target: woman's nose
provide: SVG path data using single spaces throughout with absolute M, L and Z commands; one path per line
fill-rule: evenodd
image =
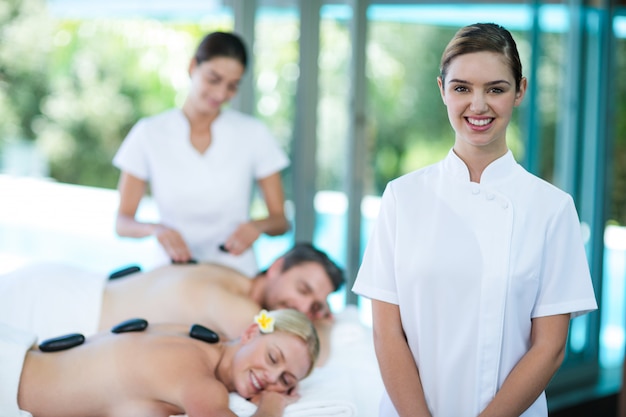
M 277 367 L 274 367 L 274 368 L 267 370 L 266 375 L 267 380 L 269 384 L 277 384 L 279 380 L 282 370 Z
M 215 98 L 221 101 L 223 101 L 227 99 L 229 94 L 228 87 L 225 85 L 219 85 L 215 90 Z
M 486 100 L 483 94 L 478 92 L 474 94 L 473 94 L 471 103 L 470 104 L 470 110 L 473 112 L 478 113 L 482 113 L 486 112 L 488 108 Z

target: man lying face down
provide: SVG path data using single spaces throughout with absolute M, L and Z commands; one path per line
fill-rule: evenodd
M 254 315 L 262 308 L 270 310 L 282 308 L 292 308 L 305 314 L 312 320 L 323 319 L 330 314 L 326 297 L 343 285 L 344 278 L 341 269 L 322 252 L 307 244 L 297 244 L 292 249 L 272 263 L 268 269 L 251 279 L 229 268 L 213 264 L 167 265 L 145 273 L 137 273 L 107 283 L 104 290 L 99 328 L 103 330 L 123 320 L 133 317 L 142 317 L 150 321 L 186 323 L 199 322 L 217 332 L 223 337 L 232 338 L 238 337 Z
M 195 337 L 188 327 L 178 325 L 150 324 L 145 331 L 115 333 L 103 332 L 89 338 L 82 344 L 68 349 L 50 352 L 34 349 L 26 351 L 18 387 L 18 408 L 37 417 L 121 416 L 152 417 L 186 414 L 190 417 L 213 416 L 236 416 L 229 408 L 229 392 L 235 392 L 259 405 L 254 415 L 282 416 L 286 406 L 299 398 L 296 389 L 297 383 L 311 372 L 319 352 L 319 342 L 314 327 L 304 314 L 289 309 L 269 312 L 261 311 L 242 333 L 239 339 L 229 342 L 206 341 Z
M 147 272 L 139 272 L 107 282 L 104 277 L 85 277 L 75 271 L 54 274 L 41 268 L 28 268 L 6 277 L 0 276 L 0 299 L 11 301 L 0 304 L 0 321 L 35 333 L 42 339 L 74 332 L 89 335 L 131 318 L 140 317 L 152 322 L 171 322 L 184 324 L 199 323 L 215 331 L 227 339 L 238 338 L 260 308 L 268 309 L 292 308 L 305 314 L 312 320 L 319 321 L 330 315 L 326 296 L 343 286 L 344 278 L 342 270 L 323 252 L 306 243 L 299 243 L 273 263 L 269 268 L 254 278 L 250 278 L 229 268 L 213 264 L 166 265 Z

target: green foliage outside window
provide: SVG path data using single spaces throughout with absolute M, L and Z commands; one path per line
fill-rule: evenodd
M 39 11 L 42 4 L 40 0 L 4 0 L 0 5 L 0 115 L 0 136 L 2 145 L 7 141 L 19 138 L 34 140 L 37 136 L 34 123 L 41 118 L 40 101 L 50 93 L 48 66 L 50 51 L 49 39 L 52 31 L 49 21 L 45 15 Z
M 0 7 L 0 155 L 16 142 L 34 143 L 48 158 L 50 177 L 62 182 L 109 188 L 115 188 L 119 174 L 110 162 L 128 131 L 138 119 L 181 104 L 186 95 L 189 60 L 200 38 L 212 30 L 231 30 L 233 21 L 215 21 L 200 23 L 169 22 L 146 19 L 107 19 L 63 20 L 46 15 L 44 0 L 3 0 Z M 368 155 L 365 192 L 379 196 L 388 180 L 441 159 L 451 147 L 454 136 L 436 84 L 440 55 L 456 28 L 412 23 L 372 21 L 369 27 L 367 50 L 367 139 Z M 350 45 L 347 21 L 322 19 L 320 63 L 317 188 L 327 190 L 343 190 L 348 116 Z M 258 14 L 253 74 L 255 85 L 256 115 L 265 121 L 286 150 L 290 151 L 296 100 L 299 30 L 297 18 L 283 18 L 279 22 Z M 529 80 L 538 84 L 538 109 L 521 108 L 516 112 L 508 134 L 509 144 L 519 161 L 523 161 L 524 118 L 527 111 L 538 111 L 541 136 L 540 176 L 551 181 L 564 51 L 564 35 L 544 33 L 541 39 L 541 57 L 536 80 Z M 626 152 L 623 147 L 626 118 L 618 116 L 626 113 L 624 83 L 617 82 L 615 88 L 616 99 L 614 170 L 610 217 L 621 224 L 626 223 Z M 530 53 L 525 34 L 516 33 L 526 72 Z M 617 40 L 617 72 L 625 66 L 626 47 L 623 40 Z M 286 188 L 288 199 L 292 187 L 287 173 Z
M 112 158 L 128 131 L 139 118 L 160 112 L 182 102 L 188 79 L 187 70 L 190 57 L 199 39 L 208 29 L 198 24 L 178 24 L 147 20 L 110 20 L 96 19 L 76 21 L 54 19 L 46 15 L 43 0 L 13 0 L 5 4 L 10 8 L 0 9 L 1 36 L 0 49 L 0 109 L 4 115 L 0 123 L 3 150 L 16 140 L 34 141 L 47 157 L 51 177 L 61 182 L 109 188 L 115 188 L 119 174 L 111 164 Z

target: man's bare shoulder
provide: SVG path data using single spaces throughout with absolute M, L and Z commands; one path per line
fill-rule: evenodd
M 234 292 L 248 292 L 250 284 L 250 278 L 230 268 L 215 264 L 191 264 L 189 265 L 165 265 L 145 273 L 143 277 L 155 280 L 162 280 L 179 281 L 190 286 L 211 286 L 212 288 L 223 289 Z
M 237 271 L 224 266 L 213 264 L 198 264 L 191 268 L 189 272 L 190 281 L 196 285 L 209 287 L 214 291 L 220 291 L 227 292 L 234 295 L 247 296 L 250 290 L 251 279 Z
M 137 281 L 144 281 L 136 286 L 142 291 L 136 291 L 137 296 L 146 297 L 146 294 L 151 294 L 151 300 L 158 300 L 158 307 L 143 313 L 143 317 L 151 318 L 157 317 L 161 320 L 166 317 L 170 320 L 186 323 L 196 322 L 205 325 L 228 339 L 238 338 L 261 308 L 251 297 L 253 279 L 229 268 L 213 264 L 194 264 L 190 265 L 166 265 L 145 273 Z

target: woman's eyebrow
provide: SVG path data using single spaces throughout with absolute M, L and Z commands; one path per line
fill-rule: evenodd
M 508 81 L 503 79 L 501 80 L 496 80 L 485 83 L 486 86 L 496 85 L 504 83 L 505 84 L 510 85 L 512 84 Z M 458 83 L 472 85 L 474 84 L 470 82 L 465 80 L 459 79 L 452 79 L 447 82 L 452 83 Z
M 213 69 L 209 69 L 209 75 L 219 78 L 222 78 L 222 75 L 218 72 L 217 72 Z
M 509 81 L 505 80 L 496 80 L 486 83 L 485 85 L 489 86 L 493 85 L 504 84 L 511 85 L 511 83 Z

